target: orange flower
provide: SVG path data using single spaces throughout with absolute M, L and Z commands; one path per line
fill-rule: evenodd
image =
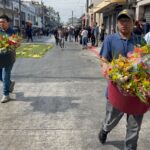
M 143 53 L 145 51 L 141 48 L 137 47 L 133 50 L 138 53 Z

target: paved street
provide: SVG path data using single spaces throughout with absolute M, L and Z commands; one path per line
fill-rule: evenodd
M 108 141 L 104 146 L 100 144 L 97 137 L 100 129 L 101 123 L 105 114 L 105 99 L 104 95 L 106 80 L 100 75 L 99 62 L 96 56 L 92 51 L 86 50 L 81 50 L 81 46 L 73 42 L 68 42 L 65 49 L 63 50 L 58 47 L 55 47 L 48 52 L 42 59 L 17 59 L 12 72 L 12 77 L 16 82 L 15 91 L 16 99 L 4 104 L 0 104 L 0 150 L 123 150 L 123 141 L 125 136 L 126 122 L 124 117 L 118 125 L 108 136 Z M 145 116 L 140 134 L 139 145 L 138 150 L 149 150 L 150 142 L 150 111 Z M 54 39 L 42 38 L 40 40 L 36 40 L 36 42 L 45 42 L 54 43 Z M 0 83 L 0 91 L 2 85 Z

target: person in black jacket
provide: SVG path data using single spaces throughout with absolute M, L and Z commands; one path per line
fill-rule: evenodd
M 32 23 L 31 22 L 27 22 L 26 31 L 27 41 L 28 43 L 31 38 L 31 42 L 33 42 L 33 38 L 32 35 L 33 37 L 32 33 L 33 35 L 32 31 L 33 33 L 32 28 Z
M 0 52 L 0 79 L 3 83 L 3 96 L 1 100 L 1 103 L 4 103 L 10 100 L 9 92 L 10 94 L 13 91 L 15 83 L 15 81 L 12 81 L 10 80 L 11 76 L 11 71 L 16 58 L 16 54 L 15 51 L 11 51 L 7 52 L 4 52 L 6 53 Z M 1 16 L 0 17 L 0 34 L 11 36 L 11 35 L 15 34 L 15 31 L 11 28 L 10 27 L 10 19 L 7 15 L 3 15 Z

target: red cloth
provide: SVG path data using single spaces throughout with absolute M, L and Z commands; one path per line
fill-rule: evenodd
M 111 82 L 113 81 L 109 81 L 108 84 L 108 98 L 112 105 L 117 109 L 122 112 L 129 114 L 137 115 L 144 114 L 150 107 L 150 98 L 148 99 L 149 103 L 148 105 L 145 104 L 141 102 L 137 96 L 133 96 L 127 95 L 129 96 L 124 95 L 118 90 L 117 86 L 113 83 Z

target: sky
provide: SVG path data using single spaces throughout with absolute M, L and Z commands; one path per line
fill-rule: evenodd
M 73 12 L 73 16 L 75 17 L 79 17 L 77 18 L 81 17 L 81 16 L 85 11 L 86 4 L 86 0 L 42 0 L 46 6 L 50 5 L 51 6 L 55 9 L 54 10 L 58 11 L 60 15 L 61 19 L 62 22 L 65 23 L 69 20 L 67 19 L 72 17 L 72 10 Z

